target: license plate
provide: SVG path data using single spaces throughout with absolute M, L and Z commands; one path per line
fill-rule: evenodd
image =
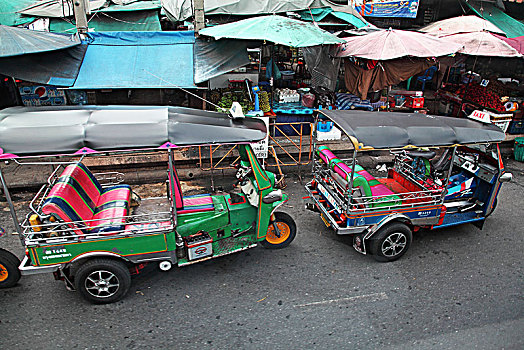
M 336 202 L 336 199 L 328 192 L 326 188 L 319 183 L 318 185 L 318 189 L 319 191 L 326 199 L 336 210 L 340 211 L 340 209 Z
M 330 227 L 331 226 L 327 219 L 321 214 L 320 215 L 320 216 L 322 220 L 327 227 Z

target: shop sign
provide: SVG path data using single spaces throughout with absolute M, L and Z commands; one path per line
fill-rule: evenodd
M 256 118 L 262 120 L 263 120 L 266 126 L 266 130 L 268 131 L 265 138 L 262 140 L 258 142 L 251 144 L 251 145 L 256 157 L 259 158 L 264 159 L 268 157 L 269 134 L 269 117 L 259 116 L 257 116 L 253 118 Z
M 393 17 L 416 18 L 419 5 L 419 0 L 407 0 L 403 1 L 385 0 L 355 0 L 354 3 L 355 8 L 362 16 L 377 17 Z
M 479 121 L 485 123 L 491 123 L 490 116 L 490 114 L 486 112 L 478 111 L 480 110 L 474 110 L 469 116 L 468 114 L 468 118 Z

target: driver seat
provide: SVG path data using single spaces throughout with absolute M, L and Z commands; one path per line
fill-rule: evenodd
M 214 210 L 214 206 L 212 196 L 208 194 L 202 194 L 183 197 L 180 182 L 175 168 L 173 167 L 173 177 L 168 169 L 168 177 L 169 199 L 174 205 L 178 214 L 185 214 L 199 212 L 210 211 Z

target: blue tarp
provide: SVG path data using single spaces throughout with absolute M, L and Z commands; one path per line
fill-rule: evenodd
M 194 88 L 194 59 L 193 55 L 194 37 L 194 32 L 189 31 L 185 32 L 111 32 L 89 33 L 91 39 L 76 81 L 72 89 L 106 89 L 129 88 L 172 88 L 177 87 Z

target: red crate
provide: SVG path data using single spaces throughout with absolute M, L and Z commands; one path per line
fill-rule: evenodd
M 424 97 L 417 97 L 407 96 L 406 98 L 406 102 L 405 106 L 407 107 L 416 109 L 425 107 L 424 106 Z

